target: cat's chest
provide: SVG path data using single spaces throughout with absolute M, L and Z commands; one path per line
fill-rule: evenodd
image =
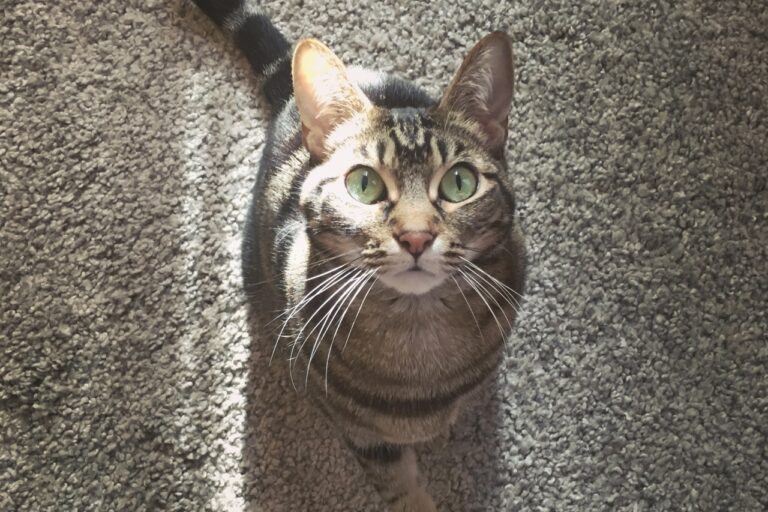
M 415 299 L 406 297 L 393 300 L 380 300 L 366 307 L 365 314 L 360 317 L 351 337 L 345 358 L 354 358 L 360 367 L 378 374 L 388 375 L 396 380 L 428 381 L 440 379 L 462 369 L 477 353 L 484 350 L 484 341 L 479 334 L 476 326 L 457 302 L 441 298 Z

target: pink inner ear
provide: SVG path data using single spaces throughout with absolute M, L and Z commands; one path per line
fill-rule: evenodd
M 303 141 L 305 146 L 314 157 L 323 158 L 326 152 L 325 141 L 334 128 L 357 113 L 370 108 L 370 103 L 363 93 L 350 81 L 345 68 L 341 61 L 325 45 L 315 40 L 304 40 L 298 44 L 294 53 L 292 70 L 293 74 L 294 94 L 303 126 Z

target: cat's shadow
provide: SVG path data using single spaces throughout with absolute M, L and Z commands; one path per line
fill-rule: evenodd
M 440 439 L 421 448 L 419 454 L 421 466 L 429 480 L 429 488 L 437 503 L 439 512 L 483 512 L 500 510 L 502 473 L 501 416 L 500 396 L 496 380 L 484 384 L 466 403 L 459 418 L 447 438 Z
M 271 361 L 272 342 L 268 336 L 255 331 L 254 322 L 249 321 L 250 350 L 242 464 L 245 501 L 249 512 L 273 512 L 355 510 L 372 510 L 373 496 L 366 499 L 365 493 L 360 490 L 366 483 L 357 470 L 354 459 L 348 455 L 325 421 L 310 405 L 301 393 L 294 388 L 289 378 L 288 361 L 277 356 Z M 355 508 L 346 508 L 346 503 L 355 500 Z M 304 382 L 296 382 L 300 390 Z
M 288 375 L 288 363 L 276 357 L 270 365 L 271 342 L 249 327 L 251 341 L 242 463 L 245 501 L 249 512 L 292 512 L 296 511 L 327 512 L 357 512 L 386 510 L 352 455 L 330 426 L 292 385 Z M 495 510 L 487 504 L 496 502 L 500 455 L 499 428 L 499 403 L 494 385 L 490 384 L 483 387 L 466 407 L 451 434 L 419 448 L 420 466 L 429 481 L 429 488 L 441 512 L 468 512 Z

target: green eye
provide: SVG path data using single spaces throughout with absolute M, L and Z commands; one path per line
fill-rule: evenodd
M 385 191 L 385 186 L 380 176 L 372 169 L 368 167 L 358 167 L 349 173 L 346 178 L 346 187 L 351 196 L 357 200 L 365 204 L 371 204 L 383 199 Z
M 439 188 L 440 194 L 445 200 L 458 203 L 470 198 L 475 192 L 477 188 L 477 177 L 475 172 L 465 165 L 459 164 L 452 167 L 443 177 L 440 183 Z

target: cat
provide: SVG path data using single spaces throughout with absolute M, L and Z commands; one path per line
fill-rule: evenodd
M 232 36 L 260 80 L 272 116 L 245 229 L 242 259 L 244 286 L 258 332 L 273 342 L 272 357 L 288 359 L 290 378 L 339 432 L 391 511 L 426 512 L 438 510 L 416 463 L 413 445 L 445 433 L 472 392 L 493 375 L 502 357 L 505 340 L 514 325 L 523 293 L 526 255 L 523 235 L 516 217 L 514 192 L 505 158 L 508 117 L 513 95 L 513 56 L 510 38 L 500 31 L 487 35 L 470 50 L 439 102 L 404 79 L 347 67 L 321 42 L 308 38 L 292 46 L 259 9 L 247 0 L 194 0 L 203 11 Z

